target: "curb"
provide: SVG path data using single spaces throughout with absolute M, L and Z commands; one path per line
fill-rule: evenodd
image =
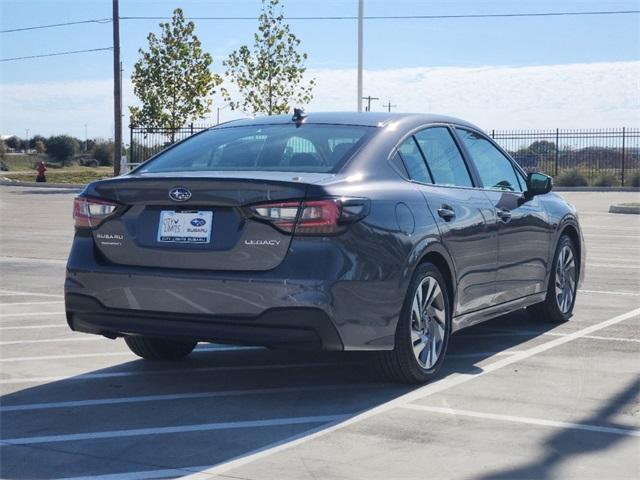
M 618 205 L 611 205 L 609 209 L 609 213 L 624 214 L 640 214 L 640 206 L 635 206 L 620 204 Z
M 38 182 L 28 182 L 5 180 L 0 180 L 0 185 L 3 186 L 28 187 L 47 188 L 51 188 L 80 190 L 84 188 L 85 184 L 54 183 Z
M 572 187 L 554 186 L 552 191 L 561 192 L 640 192 L 640 187 Z

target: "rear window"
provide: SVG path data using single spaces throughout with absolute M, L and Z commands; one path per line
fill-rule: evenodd
M 208 130 L 185 141 L 161 154 L 141 168 L 139 172 L 208 171 L 262 171 L 333 172 L 339 169 L 343 161 L 373 134 L 376 127 L 339 125 L 297 124 L 293 123 L 284 125 L 263 125 L 221 128 Z

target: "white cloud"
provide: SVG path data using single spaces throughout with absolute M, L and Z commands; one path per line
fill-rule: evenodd
M 382 103 L 390 99 L 397 107 L 394 111 L 435 112 L 461 117 L 485 128 L 595 128 L 604 127 L 637 126 L 640 121 L 640 62 L 604 63 L 516 67 L 496 66 L 473 68 L 457 68 L 449 67 L 393 69 L 364 71 L 364 94 L 382 98 L 373 104 L 372 110 L 382 110 Z M 69 133 L 83 138 L 85 122 L 90 136 L 111 137 L 113 131 L 112 108 L 112 82 L 108 80 L 94 81 L 53 82 L 26 84 L 5 84 L 0 86 L 1 100 L 0 133 L 14 133 L 22 136 L 26 127 L 33 134 Z M 315 69 L 308 72 L 318 80 L 315 98 L 307 109 L 311 111 L 354 110 L 356 105 L 356 77 L 354 69 Z M 124 81 L 124 109 L 135 101 L 130 83 Z M 237 115 L 225 109 L 223 116 L 226 121 Z

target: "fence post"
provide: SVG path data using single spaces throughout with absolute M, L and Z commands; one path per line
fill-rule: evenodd
M 194 126 L 192 122 L 190 125 L 190 134 L 193 135 L 194 131 Z
M 134 156 L 133 135 L 133 128 L 131 125 L 129 127 L 130 131 L 129 154 L 129 165 L 135 163 Z
M 621 176 L 621 186 L 625 186 L 625 167 L 626 145 L 626 127 L 622 127 L 622 155 Z
M 558 176 L 559 168 L 559 130 L 560 129 L 556 128 L 555 145 L 555 174 L 556 178 Z
M 492 129 L 491 137 L 495 140 L 495 129 Z

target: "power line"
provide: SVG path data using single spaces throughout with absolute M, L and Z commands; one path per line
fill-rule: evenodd
M 403 19 L 446 19 L 491 18 L 528 17 L 573 16 L 610 15 L 640 14 L 640 10 L 616 10 L 618 11 L 554 12 L 527 13 L 485 14 L 436 15 L 396 15 L 364 16 L 363 18 L 368 20 Z M 112 18 L 101 18 L 70 22 L 24 27 L 4 30 L 0 30 L 0 34 L 35 30 L 94 23 L 99 24 L 112 23 Z M 358 16 L 293 16 L 284 18 L 288 20 L 356 20 Z M 187 17 L 188 20 L 257 20 L 256 16 L 238 16 L 232 17 L 214 16 L 206 17 Z M 154 16 L 123 16 L 120 20 L 170 20 L 172 17 Z
M 386 15 L 364 16 L 363 18 L 367 20 L 384 20 L 389 19 L 393 20 L 412 19 L 460 19 L 485 18 L 537 17 L 570 16 L 616 15 L 635 14 L 639 14 L 640 10 L 618 10 L 616 11 L 587 11 L 579 12 L 575 11 L 561 12 L 521 13 L 489 14 L 471 14 L 449 15 Z M 287 16 L 284 20 L 357 20 L 358 16 Z M 212 16 L 208 17 L 186 17 L 187 20 L 256 20 L 258 17 L 242 16 L 226 17 L 220 16 Z M 170 17 L 154 16 L 125 16 L 119 18 L 122 20 L 170 20 Z
M 41 29 L 53 28 L 67 26 L 83 24 L 97 23 L 99 24 L 112 22 L 110 18 L 103 18 L 101 19 L 94 19 L 78 21 L 62 23 L 42 25 L 10 29 L 6 30 L 1 30 L 0 33 L 11 33 L 25 31 Z
M 74 54 L 99 51 L 112 50 L 114 47 L 104 47 L 102 48 L 97 48 L 91 49 L 70 51 L 50 53 L 46 54 L 27 56 L 0 59 L 0 62 L 5 62 L 18 60 L 39 58 L 57 56 Z

